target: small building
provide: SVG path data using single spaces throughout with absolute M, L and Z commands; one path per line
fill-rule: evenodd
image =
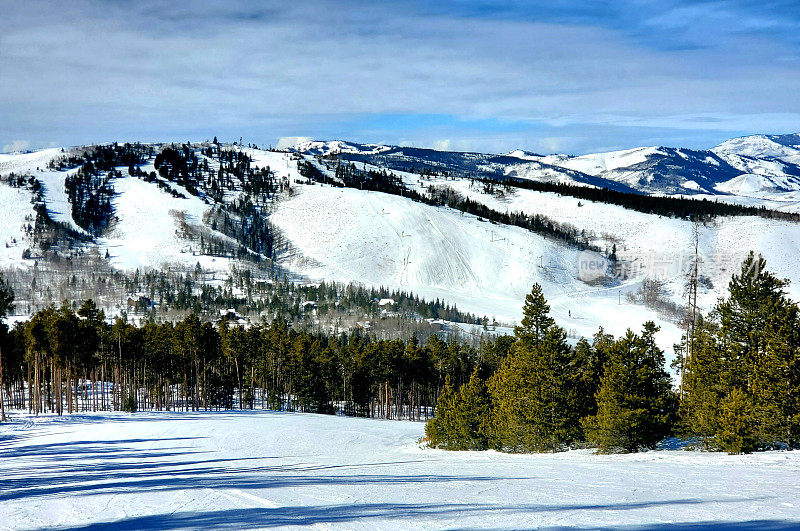
M 236 321 L 241 319 L 233 308 L 227 309 L 219 309 L 220 319 L 225 319 L 233 321 Z

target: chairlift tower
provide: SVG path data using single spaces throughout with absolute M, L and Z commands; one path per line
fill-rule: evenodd
M 495 238 L 493 229 L 490 234 L 490 241 L 491 243 L 503 241 L 507 241 L 507 239 L 505 237 L 501 238 Z

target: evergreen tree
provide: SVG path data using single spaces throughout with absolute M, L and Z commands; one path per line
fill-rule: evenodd
M 706 450 L 712 448 L 714 439 L 719 429 L 720 404 L 725 396 L 728 384 L 723 377 L 726 372 L 724 368 L 725 360 L 721 354 L 721 348 L 717 343 L 718 326 L 713 322 L 705 320 L 700 316 L 694 328 L 693 355 L 687 362 L 683 381 L 684 391 L 680 406 L 681 430 L 686 436 L 699 438 Z
M 739 388 L 734 388 L 720 401 L 718 413 L 716 419 L 716 432 L 718 446 L 731 454 L 749 453 L 757 448 L 758 440 L 755 433 L 754 426 L 756 419 L 751 396 Z
M 449 449 L 453 446 L 459 445 L 459 441 L 454 440 L 454 436 L 456 432 L 455 425 L 453 418 L 456 412 L 456 393 L 449 375 L 445 376 L 445 383 L 439 394 L 436 406 L 436 416 L 427 422 L 425 428 L 426 439 L 431 446 L 437 448 Z
M 490 402 L 485 383 L 480 377 L 476 368 L 468 382 L 459 389 L 458 404 L 461 413 L 457 416 L 457 429 L 458 439 L 463 442 L 464 449 L 483 450 L 488 448 L 490 437 Z
M 613 344 L 614 340 L 612 336 L 604 332 L 602 327 L 595 335 L 591 343 L 583 337 L 579 340 L 574 350 L 571 370 L 574 371 L 575 377 L 576 414 L 579 419 L 597 414 L 597 409 L 596 395 L 599 390 L 604 366 L 608 356 L 608 351 Z
M 597 414 L 583 419 L 588 440 L 598 447 L 599 452 L 634 452 L 644 448 L 652 448 L 669 433 L 674 407 L 674 397 L 669 376 L 664 369 L 664 355 L 655 342 L 655 334 L 658 329 L 651 321 L 644 325 L 643 334 L 637 335 L 629 330 L 625 336 L 616 341 L 610 351 L 597 396 Z
M 453 450 L 485 450 L 489 447 L 490 411 L 489 398 L 483 381 L 475 370 L 470 377 L 468 381 L 457 390 L 453 386 L 448 375 L 437 405 L 436 417 L 430 420 L 426 426 L 426 437 L 431 447 Z
M 537 283 L 526 298 L 522 323 L 515 330 L 517 340 L 510 354 L 492 378 L 489 386 L 492 395 L 493 413 L 492 426 L 493 446 L 514 452 L 549 451 L 560 451 L 580 437 L 580 410 L 577 385 L 582 367 L 575 366 L 575 351 L 567 344 L 564 330 L 554 325 L 554 321 L 549 315 L 549 306 L 543 296 L 540 287 Z
M 523 308 L 523 318 L 520 325 L 514 328 L 515 334 L 518 340 L 524 343 L 528 346 L 538 344 L 544 337 L 548 329 L 554 325 L 554 320 L 549 316 L 550 308 L 543 294 L 541 286 L 536 282 L 532 287 L 531 292 L 527 294 Z
M 751 252 L 729 284 L 729 297 L 718 304 L 707 323 L 697 327 L 694 339 L 694 354 L 686 363 L 685 388 L 681 409 L 684 429 L 690 434 L 702 437 L 707 446 L 734 453 L 746 452 L 783 442 L 789 447 L 795 446 L 800 436 L 800 329 L 797 306 L 786 297 L 784 290 L 788 283 L 767 271 L 765 261 Z

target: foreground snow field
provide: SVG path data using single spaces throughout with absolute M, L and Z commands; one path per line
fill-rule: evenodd
M 791 529 L 800 525 L 800 452 L 774 452 L 745 456 L 666 450 L 635 455 L 597 456 L 583 450 L 553 455 L 505 455 L 492 452 L 453 453 L 420 448 L 417 443 L 425 425 L 419 423 L 256 411 L 206 414 L 169 413 L 113 414 L 31 418 L 15 414 L 13 423 L 0 425 L 0 528 L 89 528 L 106 529 L 263 528 L 312 525 L 324 528 L 506 528 L 569 527 L 655 529 Z

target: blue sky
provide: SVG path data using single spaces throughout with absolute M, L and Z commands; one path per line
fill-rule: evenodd
M 704 148 L 739 134 L 800 132 L 800 2 L 739 1 L 673 2 L 634 0 L 580 2 L 485 1 L 301 2 L 153 2 L 146 0 L 39 2 L 5 2 L 0 23 L 0 150 L 121 140 L 200 140 L 211 137 L 273 145 L 296 136 L 497 152 L 520 148 L 541 152 L 581 153 L 656 144 Z

